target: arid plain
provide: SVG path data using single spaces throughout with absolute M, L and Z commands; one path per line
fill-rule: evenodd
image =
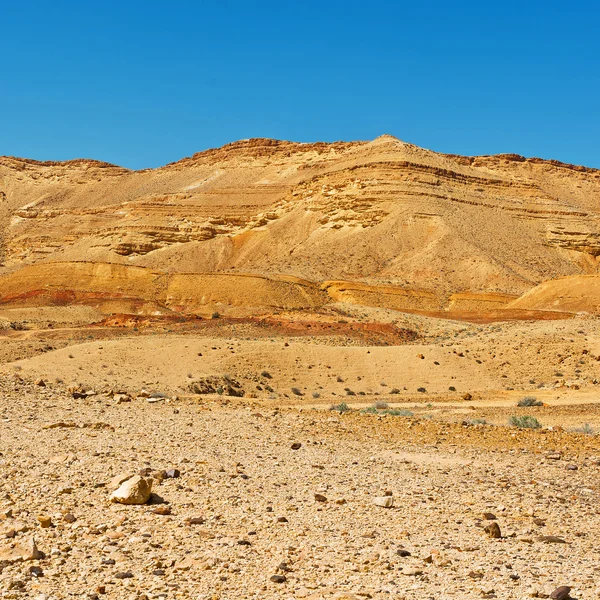
M 373 141 L 305 144 L 255 138 L 204 152 L 155 170 L 132 171 L 91 160 L 50 163 L 0 156 L 0 597 L 52 600 L 74 597 L 129 599 L 178 598 L 436 599 L 455 598 L 600 598 L 600 563 L 598 559 L 600 432 L 600 170 L 515 155 L 468 157 L 439 154 L 384 136 Z

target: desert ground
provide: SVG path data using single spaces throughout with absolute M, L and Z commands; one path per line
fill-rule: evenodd
M 90 160 L 54 164 L 0 156 L 0 598 L 51 600 L 79 597 L 101 600 L 278 598 L 319 600 L 515 598 L 600 599 L 600 562 L 598 558 L 600 447 L 600 279 L 597 270 L 600 233 L 600 171 L 520 156 L 464 157 L 436 154 L 385 136 L 373 141 L 315 145 L 252 139 L 196 155 L 160 169 L 135 172 Z

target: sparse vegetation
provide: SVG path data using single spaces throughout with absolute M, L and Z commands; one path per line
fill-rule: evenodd
M 407 409 L 388 409 L 383 411 L 380 413 L 392 416 L 410 417 L 415 416 L 413 412 Z
M 335 405 L 331 405 L 330 408 L 331 411 L 336 411 L 342 413 L 343 413 L 347 412 L 351 410 L 349 406 L 346 403 L 342 402 L 342 403 Z
M 470 421 L 470 423 L 473 425 L 483 425 L 487 424 L 487 421 L 485 419 L 481 418 L 475 418 Z
M 581 427 L 575 428 L 573 431 L 577 433 L 580 433 L 588 435 L 592 435 L 596 434 L 592 426 L 588 423 L 584 423 Z
M 261 373 L 261 375 L 263 378 L 272 379 L 272 376 L 268 371 L 264 370 Z
M 374 405 L 375 408 L 381 410 L 389 408 L 389 405 L 384 401 L 377 401 Z
M 534 417 L 529 415 L 515 416 L 514 415 L 509 418 L 509 425 L 515 427 L 519 428 L 532 429 L 540 429 L 542 426 L 540 422 Z
M 299 396 L 303 396 L 303 395 L 302 391 L 298 388 L 296 387 L 292 387 L 291 390 L 294 395 Z
M 517 406 L 520 407 L 526 407 L 543 406 L 543 402 L 539 401 L 536 397 L 531 396 L 527 396 L 518 401 Z
M 319 392 L 315 391 L 313 392 L 312 393 L 312 397 L 315 399 L 317 399 L 321 397 L 321 394 Z

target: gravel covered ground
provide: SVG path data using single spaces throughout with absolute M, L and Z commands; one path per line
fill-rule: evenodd
M 571 586 L 574 599 L 600 598 L 598 479 L 600 472 L 596 437 L 548 431 L 520 431 L 499 427 L 447 424 L 411 418 L 267 408 L 240 398 L 230 403 L 210 399 L 148 402 L 144 397 L 121 403 L 103 393 L 75 400 L 62 387 L 40 387 L 9 375 L 0 382 L 0 598 L 78 598 L 404 598 L 408 599 L 548 597 L 559 585 Z M 151 504 L 117 505 L 109 501 L 114 476 L 141 473 L 154 478 Z M 493 538 L 485 531 L 494 515 L 503 537 Z M 15 560 L 19 556 L 30 558 L 32 537 L 45 558 Z M 387 494 L 392 494 L 393 507 L 385 508 L 374 503 Z

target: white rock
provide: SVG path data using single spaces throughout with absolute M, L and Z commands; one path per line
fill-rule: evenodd
M 392 496 L 380 496 L 382 497 L 377 497 L 373 498 L 373 503 L 378 506 L 386 508 L 390 508 L 393 507 L 394 501 Z

